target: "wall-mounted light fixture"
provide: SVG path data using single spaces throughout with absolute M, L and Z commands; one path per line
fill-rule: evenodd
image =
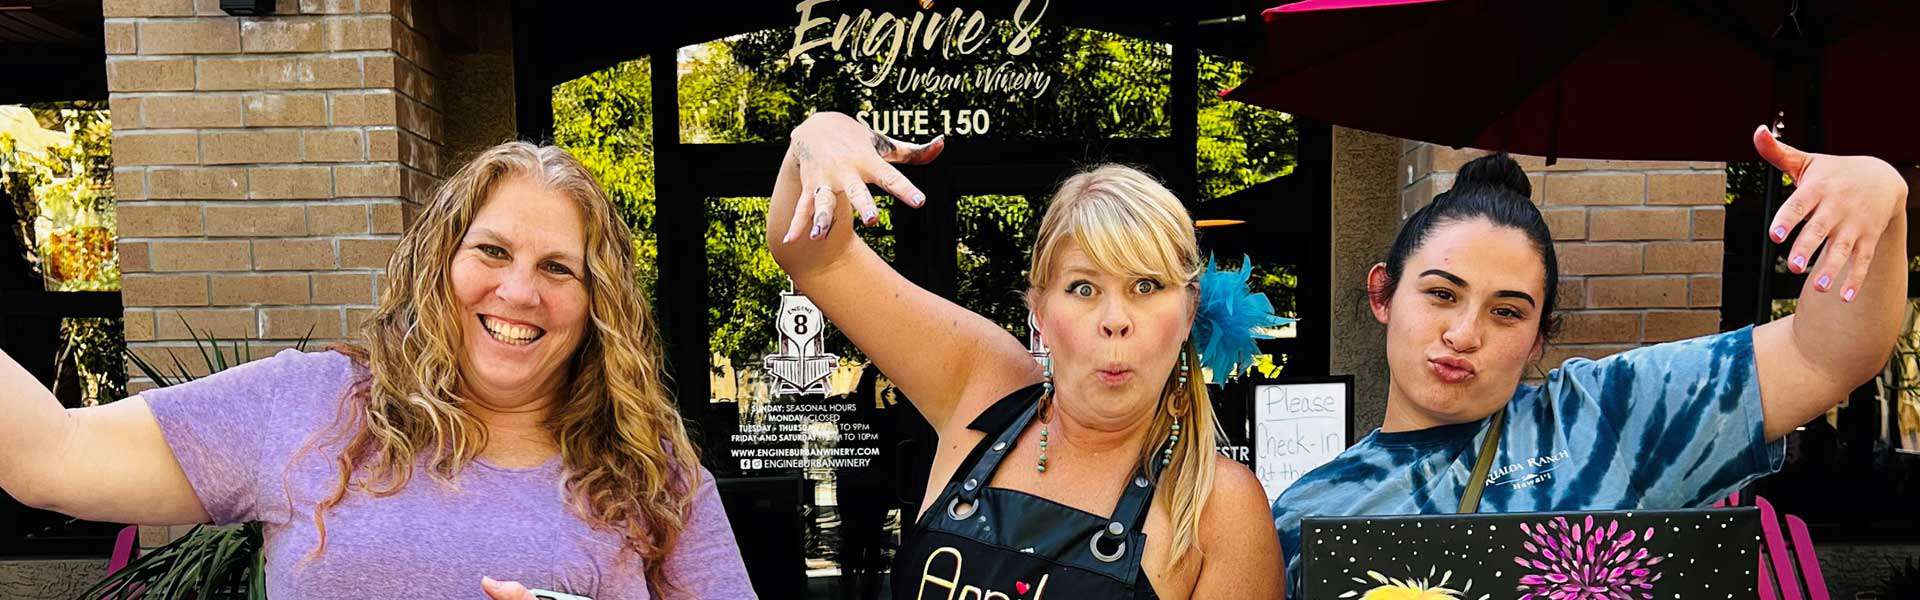
M 220 0 L 220 8 L 229 15 L 238 16 L 251 16 L 272 15 L 275 11 L 275 0 Z

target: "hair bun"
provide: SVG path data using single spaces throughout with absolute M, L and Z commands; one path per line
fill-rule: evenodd
M 1523 168 L 1506 153 L 1502 152 L 1487 155 L 1473 160 L 1462 166 L 1456 177 L 1454 189 L 1459 189 L 1471 185 L 1484 185 L 1507 189 L 1524 198 L 1531 197 L 1531 184 Z

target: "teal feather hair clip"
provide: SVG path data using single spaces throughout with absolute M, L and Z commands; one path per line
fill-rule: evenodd
M 1260 333 L 1259 329 L 1295 323 L 1297 319 L 1275 316 L 1270 300 L 1263 294 L 1249 290 L 1248 283 L 1251 273 L 1250 259 L 1244 255 L 1241 267 L 1235 271 L 1220 271 L 1212 256 L 1198 281 L 1200 296 L 1191 335 L 1203 367 L 1213 373 L 1209 379 L 1225 379 L 1252 365 L 1252 358 L 1260 352 L 1255 339 L 1271 339 L 1275 336 Z

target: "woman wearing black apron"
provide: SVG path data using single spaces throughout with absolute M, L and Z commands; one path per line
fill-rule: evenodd
M 1203 269 L 1190 218 L 1177 198 L 1151 177 L 1131 168 L 1103 165 L 1067 178 L 1050 202 L 1035 241 L 1026 299 L 1051 353 L 1043 367 L 1001 327 L 905 280 L 859 240 L 843 217 L 850 207 L 867 224 L 879 217 L 867 184 L 877 184 L 912 207 L 927 200 L 888 163 L 931 161 L 942 142 L 917 147 L 878 136 L 847 116 L 821 112 L 796 129 L 769 207 L 769 247 L 795 283 L 903 392 L 939 434 L 940 441 L 917 518 L 905 535 L 891 574 L 893 597 L 912 600 L 1088 598 L 1278 598 L 1283 594 L 1279 548 L 1260 484 L 1246 468 L 1215 453 L 1216 423 L 1202 377 L 1205 365 L 1224 375 L 1234 362 L 1245 365 L 1251 327 L 1275 325 L 1264 299 L 1244 292 L 1245 271 L 1221 274 Z

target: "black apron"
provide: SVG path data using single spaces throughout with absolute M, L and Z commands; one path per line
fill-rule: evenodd
M 1141 532 L 1156 486 L 1138 469 L 1119 500 L 1110 519 L 1017 491 L 986 486 L 1038 410 L 1039 384 L 1007 396 L 982 413 L 968 428 L 987 433 L 904 538 L 891 572 L 891 587 L 895 600 L 1024 600 L 1106 598 L 1150 600 L 1158 598 L 1140 566 L 1146 536 Z

